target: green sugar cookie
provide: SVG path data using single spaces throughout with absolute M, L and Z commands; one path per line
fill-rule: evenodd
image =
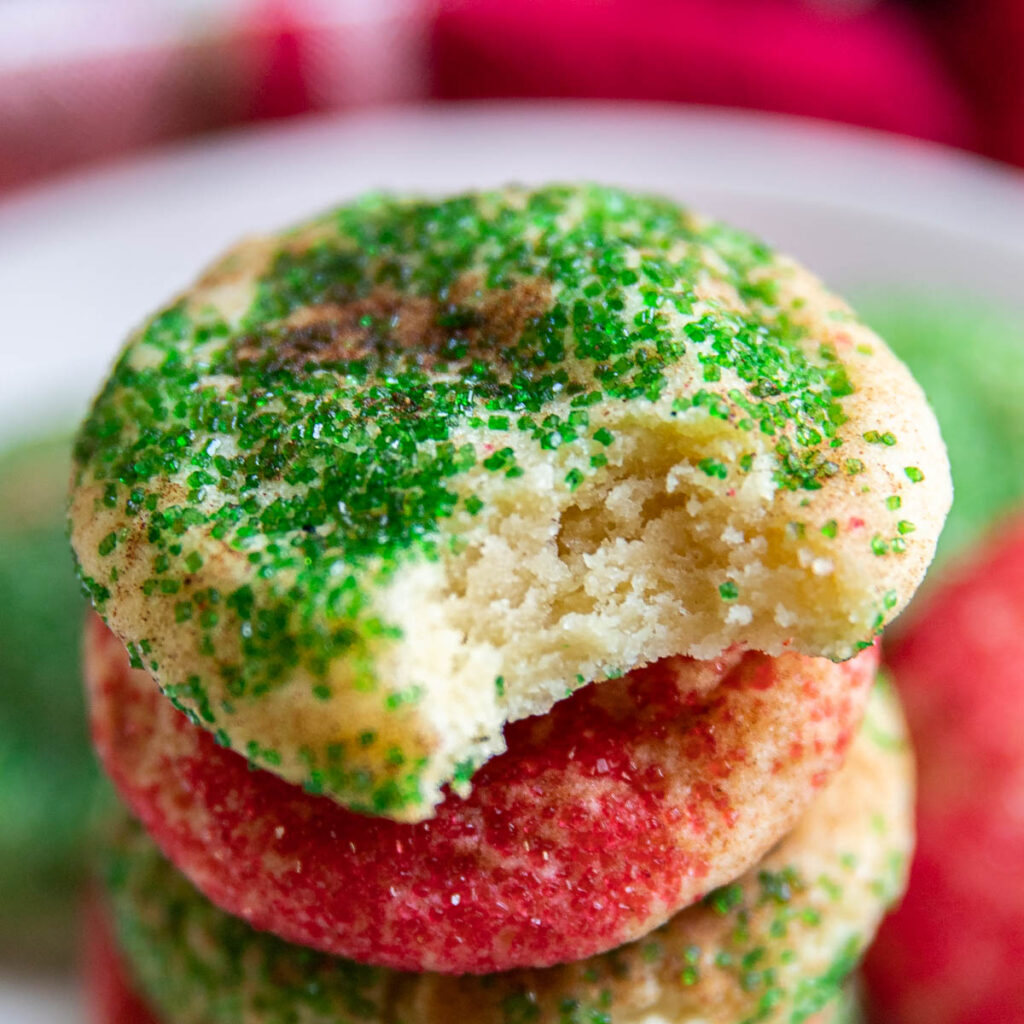
M 65 493 L 70 461 L 69 437 L 24 443 L 0 455 L 0 620 L 3 624 L 0 663 L 0 957 L 32 961 L 68 956 L 74 943 L 73 906 L 83 874 L 83 845 L 96 772 L 89 746 L 78 658 L 82 623 L 85 610 L 68 553 L 64 522 Z
M 859 306 L 867 321 L 879 330 L 921 383 L 938 418 L 948 448 L 956 496 L 938 549 L 940 559 L 961 549 L 980 536 L 996 518 L 1024 502 L 1024 336 L 1024 314 L 998 310 L 968 298 L 939 301 L 909 294 L 867 295 Z
M 445 784 L 466 787 L 476 766 L 502 749 L 505 722 L 543 712 L 573 689 L 675 653 L 709 660 L 736 643 L 774 655 L 786 649 L 843 659 L 865 646 L 910 598 L 930 561 L 950 497 L 947 462 L 935 422 L 917 385 L 884 345 L 809 273 L 749 236 L 690 214 L 669 201 L 596 186 L 556 186 L 427 199 L 369 195 L 281 235 L 244 241 L 130 339 L 77 437 L 71 536 L 84 581 L 105 620 L 173 701 L 253 763 L 360 811 L 414 821 L 430 816 Z

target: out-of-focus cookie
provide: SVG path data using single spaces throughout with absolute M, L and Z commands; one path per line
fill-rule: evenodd
M 127 974 L 127 969 L 117 948 L 105 915 L 93 915 L 89 921 L 85 975 L 88 1007 L 92 1024 L 175 1024 L 169 1019 L 159 1020 L 138 995 Z M 819 1011 L 803 1019 L 799 1024 L 862 1024 L 858 985 L 848 981 L 838 996 Z M 214 1024 L 213 1020 L 201 1022 L 196 1017 L 193 1024 Z M 353 1024 L 360 1020 L 356 1017 Z
M 447 782 L 465 787 L 474 769 L 501 749 L 504 723 L 544 711 L 574 688 L 674 654 L 713 659 L 731 646 L 849 658 L 908 601 L 929 563 L 950 498 L 948 465 L 934 419 L 913 379 L 882 342 L 808 272 L 744 233 L 695 217 L 669 201 L 597 186 L 550 186 L 423 200 L 373 194 L 290 231 L 241 244 L 131 338 L 79 434 L 71 511 L 73 544 L 92 600 L 141 666 L 205 728 L 264 768 L 327 794 L 353 809 L 407 821 L 429 817 Z
M 948 571 L 914 608 L 913 616 L 887 653 L 904 704 L 919 760 L 918 849 L 903 904 L 884 926 L 865 966 L 870 996 L 882 1019 L 908 1024 L 1010 1024 L 1024 1023 L 1024 973 L 1018 968 L 1024 951 L 1024 743 L 1024 516 L 998 525 L 985 543 Z
M 128 974 L 128 970 L 118 949 L 110 926 L 109 913 L 101 893 L 92 893 L 87 902 L 82 939 L 82 960 L 85 1002 L 90 1024 L 160 1024 L 153 1012 L 138 994 Z
M 1024 315 L 974 296 L 952 294 L 938 298 L 928 293 L 883 292 L 860 300 L 857 311 L 883 336 L 899 358 L 904 360 L 923 388 L 939 422 L 948 450 L 956 497 L 942 533 L 937 555 L 940 560 L 979 541 L 995 521 L 1024 503 L 1024 473 L 1007 470 L 1024 462 Z
M 70 461 L 70 436 L 23 441 L 0 455 L 0 827 L 0 961 L 38 965 L 69 961 L 74 949 L 74 928 L 69 926 L 87 867 L 83 850 L 97 770 L 89 745 L 79 660 L 84 605 L 67 550 L 64 522 L 65 494 Z
M 790 829 L 814 795 L 841 764 L 858 727 L 878 666 L 874 648 L 843 664 L 791 653 L 775 657 L 735 650 L 710 663 L 671 658 L 597 687 L 586 687 L 545 714 L 509 726 L 507 751 L 484 765 L 468 798 L 450 795 L 433 819 L 415 824 L 359 815 L 250 766 L 163 700 L 144 671 L 132 669 L 122 646 L 96 616 L 92 618 L 85 648 L 93 733 L 98 752 L 118 790 L 173 862 L 218 906 L 290 941 L 368 963 L 409 970 L 475 974 L 578 960 L 644 935 L 702 895 L 744 872 Z
M 744 1021 L 805 1022 L 832 1005 L 887 907 L 902 890 L 911 842 L 912 763 L 898 707 L 890 690 L 879 687 L 845 767 L 815 801 L 795 830 L 753 869 L 639 941 L 600 956 L 558 967 L 477 977 L 400 973 L 324 956 L 258 932 L 215 908 L 167 862 L 139 827 L 126 819 L 106 870 L 118 941 L 137 985 L 168 1023 L 186 1024 L 274 1024 L 295 1020 L 316 1024 L 358 1021 L 362 1024 L 445 1024 L 457 1019 L 483 1024 L 557 1024 L 600 1020 L 612 1024 L 739 1024 Z

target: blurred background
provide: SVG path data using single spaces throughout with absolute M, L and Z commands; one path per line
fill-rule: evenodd
M 28 266 L 32 225 L 52 228 L 45 189 L 177 142 L 215 147 L 230 130 L 292 119 L 464 101 L 637 101 L 793 115 L 876 130 L 947 147 L 946 154 L 924 147 L 916 159 L 941 163 L 952 149 L 981 158 L 971 172 L 978 185 L 956 189 L 959 219 L 1001 223 L 1002 237 L 1024 239 L 1024 165 L 1024 0 L 0 0 L 0 295 L 35 289 L 33 303 L 49 294 L 38 269 L 4 277 L 5 267 Z M 64 540 L 62 503 L 73 409 L 40 404 L 31 414 L 0 431 L 0 1010 L 6 985 L 41 971 L 66 970 L 75 946 L 74 912 L 84 873 L 96 775 L 88 749 L 77 667 L 77 637 L 82 610 Z M 1024 543 L 1002 553 L 997 541 L 1024 499 L 1024 262 L 1020 246 L 999 287 L 948 288 L 920 289 L 912 267 L 887 262 L 885 230 L 899 229 L 898 209 L 885 227 L 865 225 L 878 264 L 836 262 L 835 282 L 910 364 L 938 411 L 950 451 L 958 494 L 932 586 L 980 564 L 1010 566 L 996 597 L 1002 624 L 998 645 L 1017 644 L 1024 660 L 1024 599 L 1012 581 L 1024 578 Z M 993 980 L 1018 975 L 1024 944 L 1024 775 L 1024 739 L 1024 671 L 1015 655 L 999 661 L 1001 712 L 982 731 L 1000 737 L 999 778 L 1016 780 L 969 830 L 979 849 L 957 848 L 990 864 L 963 893 L 949 888 L 937 914 L 934 894 L 944 883 L 942 855 L 925 848 L 928 878 L 915 877 L 907 917 L 883 939 L 901 978 L 875 960 L 871 984 L 895 1022 L 1024 1022 L 1024 991 Z M 928 697 L 909 703 L 919 749 L 937 749 L 935 715 L 919 709 L 954 702 L 956 685 L 935 672 L 917 685 Z M 903 630 L 952 643 L 946 618 L 923 604 Z M 980 652 L 971 664 L 982 665 L 991 607 L 968 615 L 957 627 Z M 957 958 L 969 939 L 986 952 L 986 975 L 965 987 Z M 917 1015 L 906 1007 L 906 982 L 954 994 Z M 942 235 L 948 279 L 977 250 Z M 922 842 L 941 848 L 957 825 L 922 823 Z M 759 136 L 750 135 L 746 190 L 758 185 Z M 98 318 L 110 352 L 125 324 L 103 312 Z M 0 339 L 5 359 L 32 341 L 9 330 Z M 784 224 L 789 208 L 755 210 L 766 224 Z M 967 760 L 982 756 L 980 739 L 957 748 Z M 972 801 L 993 783 L 984 775 L 971 781 Z M 909 965 L 892 951 L 912 947 L 922 953 Z M 102 214 L 113 226 L 119 211 L 110 196 Z M 902 647 L 889 658 L 899 682 Z M 977 1008 L 981 989 L 999 999 Z M 990 928 L 978 932 L 979 905 Z M 210 253 L 186 254 L 189 267 Z M 74 259 L 89 264 L 84 244 Z
M 11 189 L 76 165 L 101 160 L 161 141 L 256 121 L 398 101 L 526 97 L 605 98 L 725 105 L 824 118 L 916 136 L 1024 165 L 1024 5 L 1018 0 L 0 0 L 0 189 Z

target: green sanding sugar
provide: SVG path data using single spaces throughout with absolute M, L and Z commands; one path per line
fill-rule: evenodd
M 939 545 L 939 559 L 966 546 L 996 518 L 1024 500 L 1024 314 L 998 309 L 969 299 L 939 300 L 914 294 L 881 293 L 862 297 L 858 305 L 863 318 L 882 335 L 919 381 L 936 413 L 949 453 L 955 491 L 954 502 Z M 910 466 L 906 475 L 913 482 L 921 472 Z M 910 532 L 911 523 L 900 530 Z
M 442 1004 L 430 999 L 429 979 L 334 957 L 285 942 L 217 909 L 169 864 L 137 825 L 123 817 L 117 842 L 105 851 L 104 870 L 117 941 L 143 994 L 164 1016 L 182 1024 L 329 1024 L 396 1024 L 417 1007 L 434 1021 Z M 824 945 L 835 943 L 816 908 L 827 880 L 807 881 L 794 865 L 744 875 L 744 882 L 711 892 L 703 903 L 722 919 L 717 952 L 690 941 L 685 929 L 660 928 L 647 938 L 574 965 L 461 979 L 437 978 L 439 985 L 462 984 L 480 1020 L 495 1024 L 612 1024 L 630 1004 L 629 979 L 641 963 L 657 970 L 666 959 L 679 965 L 677 984 L 686 989 L 710 979 L 710 991 L 742 992 L 749 1011 L 737 1024 L 800 1024 L 820 1012 L 826 1021 L 853 1021 L 854 1005 L 847 982 L 865 943 L 857 934 L 843 941 L 825 970 L 792 980 L 790 971 L 802 942 L 811 944 L 820 928 Z M 552 975 L 560 979 L 553 989 L 546 984 Z M 689 1009 L 680 1019 L 694 1019 Z
M 471 470 L 511 479 L 523 473 L 510 442 L 579 455 L 562 484 L 571 492 L 604 467 L 615 432 L 590 426 L 587 410 L 595 404 L 657 401 L 684 353 L 695 359 L 703 378 L 677 411 L 695 408 L 772 439 L 775 481 L 782 489 L 815 491 L 840 470 L 836 452 L 850 382 L 834 350 L 808 345 L 804 329 L 773 303 L 772 251 L 740 230 L 700 221 L 670 201 L 597 186 L 555 186 L 528 192 L 470 194 L 436 201 L 367 195 L 280 239 L 248 309 L 229 323 L 218 312 L 181 301 L 156 315 L 126 349 L 80 431 L 75 450 L 80 479 L 100 484 L 102 507 L 122 513 L 122 525 L 97 540 L 82 581 L 95 606 L 104 613 L 130 548 L 149 561 L 140 589 L 149 601 L 170 603 L 174 622 L 198 631 L 198 650 L 233 700 L 258 698 L 301 670 L 319 679 L 341 658 L 354 668 L 357 688 L 375 689 L 375 650 L 399 634 L 375 615 L 371 592 L 406 562 L 439 558 L 443 523 L 458 511 L 477 516 L 483 507 L 477 494 L 461 495 L 457 480 Z M 224 592 L 191 579 L 203 564 L 196 537 L 203 535 L 245 554 L 250 580 Z M 353 804 L 378 812 L 418 798 L 413 761 L 391 790 L 361 793 Z M 745 312 L 698 307 L 695 286 L 709 273 L 751 303 Z M 355 773 L 316 752 L 317 768 L 335 792 L 357 789 Z M 188 687 L 191 714 L 202 717 L 194 681 L 162 679 L 165 687 Z M 342 311 L 333 323 L 293 319 L 308 308 Z M 700 467 L 710 478 L 725 478 L 725 464 L 709 458 Z M 467 443 L 466 428 L 481 428 L 494 443 Z M 159 664 L 132 646 L 135 662 L 157 673 Z M 716 387 L 724 372 L 743 386 Z M 141 550 L 132 528 L 147 524 Z

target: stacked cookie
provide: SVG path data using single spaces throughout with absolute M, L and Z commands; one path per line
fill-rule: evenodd
M 875 696 L 882 724 L 855 739 L 875 679 L 874 637 L 908 600 L 929 563 L 951 495 L 943 445 L 920 391 L 888 349 L 808 273 L 743 233 L 697 218 L 667 201 L 589 185 L 470 194 L 434 202 L 372 194 L 279 236 L 242 243 L 130 340 L 78 436 L 71 509 L 73 548 L 97 612 L 86 643 L 94 738 L 109 775 L 146 834 L 126 823 L 111 855 L 111 901 L 129 975 L 165 1022 L 312 1020 L 649 1021 L 805 1019 L 831 1005 L 901 879 L 908 844 L 908 766 L 892 698 Z

